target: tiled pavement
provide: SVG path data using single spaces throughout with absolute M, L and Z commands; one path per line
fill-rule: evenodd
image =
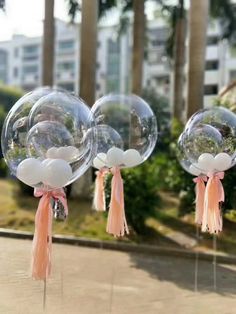
M 0 314 L 10 313 L 19 314 L 55 313 L 78 314 L 169 314 L 236 314 L 236 266 L 222 265 L 217 265 L 217 291 L 213 290 L 213 278 L 212 263 L 204 261 L 199 261 L 198 292 L 194 292 L 194 273 L 195 261 L 171 257 L 162 257 L 120 252 L 56 244 L 53 245 L 53 273 L 47 284 L 47 291 L 46 310 L 43 312 L 43 283 L 32 280 L 29 276 L 28 269 L 30 257 L 31 241 L 4 238 L 0 238 Z

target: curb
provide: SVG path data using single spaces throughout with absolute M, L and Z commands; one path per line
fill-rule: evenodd
M 212 261 L 215 255 L 211 253 L 206 253 L 199 251 L 193 251 L 185 249 L 172 248 L 168 248 L 157 246 L 138 244 L 110 241 L 105 241 L 94 239 L 62 235 L 54 235 L 52 239 L 54 244 L 55 243 L 73 245 L 85 247 L 96 248 L 126 252 L 139 253 L 144 254 L 166 256 L 172 256 L 182 258 L 195 259 L 197 255 L 199 259 L 207 261 Z M 16 230 L 0 228 L 0 236 L 3 237 L 20 239 L 31 240 L 33 239 L 33 233 L 24 231 L 16 231 Z M 219 263 L 236 264 L 236 255 L 223 255 L 217 252 L 216 256 L 218 264 Z

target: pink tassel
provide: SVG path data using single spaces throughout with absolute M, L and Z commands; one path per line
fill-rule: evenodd
M 220 207 L 220 203 L 225 201 L 224 200 L 224 191 L 223 186 L 220 180 L 224 179 L 224 172 L 220 172 L 218 173 L 210 174 L 208 175 L 209 179 L 206 186 L 205 196 L 204 209 L 203 217 L 202 222 L 202 231 L 204 232 L 209 231 L 209 233 L 217 233 L 223 230 L 222 229 L 223 224 L 221 211 Z
M 108 170 L 109 169 L 103 168 L 96 172 L 95 188 L 94 193 L 93 204 L 93 208 L 97 211 L 106 211 L 105 194 L 104 180 L 105 176 L 108 172 Z
M 203 214 L 204 208 L 205 187 L 205 182 L 207 182 L 207 176 L 199 176 L 196 178 L 192 180 L 196 183 L 195 190 L 196 195 L 195 204 L 196 204 L 195 209 L 196 207 L 195 214 L 195 223 L 201 225 L 202 223 Z
M 35 230 L 33 242 L 32 255 L 32 261 L 31 265 L 32 269 L 32 278 L 39 280 L 44 280 L 48 278 L 51 272 L 51 261 L 52 239 L 52 210 L 50 202 L 51 198 L 59 199 L 62 203 L 65 209 L 66 213 L 68 213 L 68 208 L 65 194 L 63 189 L 60 189 L 52 191 L 46 191 L 42 189 L 35 189 L 34 195 L 37 197 L 41 197 L 36 214 L 35 219 Z
M 124 199 L 123 182 L 120 171 L 119 167 L 113 167 L 112 170 L 113 175 L 111 187 L 111 199 L 109 209 L 107 227 L 107 232 L 117 237 L 122 236 L 126 233 L 128 234 L 129 232 L 126 220 L 124 206 Z

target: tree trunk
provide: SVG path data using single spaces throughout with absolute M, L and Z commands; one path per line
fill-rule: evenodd
M 184 83 L 184 75 L 185 53 L 185 38 L 186 30 L 185 32 L 186 24 L 184 9 L 184 0 L 179 0 L 179 5 L 178 18 L 176 24 L 174 44 L 174 53 L 173 88 L 173 101 L 172 105 L 173 111 L 173 117 L 179 121 L 183 121 L 184 101 L 183 97 Z
M 144 45 L 145 23 L 144 0 L 133 0 L 134 23 L 133 24 L 133 40 L 132 63 L 132 93 L 136 94 L 137 95 L 141 95 L 142 91 L 143 68 L 144 50 Z
M 204 103 L 204 85 L 205 63 L 206 40 L 207 38 L 208 12 L 209 6 L 209 0 L 191 0 L 189 16 L 189 39 L 188 62 L 188 70 L 187 93 L 187 119 L 194 113 L 203 107 Z
M 82 12 L 81 29 L 80 52 L 80 80 L 79 84 L 80 96 L 89 106 L 93 105 L 95 101 L 96 75 L 96 61 L 97 39 L 97 31 L 98 9 L 98 0 L 82 0 Z M 81 199 L 91 199 L 92 172 L 90 168 L 77 182 L 73 184 L 72 189 L 72 196 L 77 197 Z
M 53 86 L 54 76 L 54 0 L 45 0 L 45 16 L 44 20 L 43 41 L 43 55 L 42 82 L 44 86 Z
M 79 85 L 80 93 L 80 97 L 90 106 L 94 105 L 95 98 L 96 76 L 96 61 L 97 39 L 97 31 L 98 9 L 98 0 L 82 0 L 82 10 L 81 33 L 80 61 L 80 87 Z

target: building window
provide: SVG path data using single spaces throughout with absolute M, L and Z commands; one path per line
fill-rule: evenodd
M 164 46 L 165 45 L 165 41 L 157 39 L 153 39 L 152 41 L 151 39 L 151 43 L 153 47 Z
M 23 72 L 24 76 L 26 74 L 36 74 L 38 71 L 38 66 L 36 65 L 32 65 L 28 66 L 24 66 L 23 68 Z
M 7 61 L 7 52 L 3 50 L 0 50 L 0 65 L 3 65 L 5 68 Z
M 58 71 L 73 71 L 75 67 L 75 66 L 74 62 L 68 61 L 66 62 L 62 62 L 57 64 L 57 67 Z
M 38 47 L 40 46 L 36 45 L 26 45 L 28 46 L 24 46 L 23 48 L 23 52 L 24 56 L 26 54 L 37 54 L 38 52 Z
M 108 39 L 108 52 L 111 54 L 119 54 L 120 52 L 120 46 L 119 41 L 111 40 L 113 39 Z
M 219 68 L 219 61 L 217 60 L 210 60 L 206 62 L 205 69 L 208 70 L 218 70 Z
M 14 66 L 13 75 L 16 79 L 18 76 L 18 68 L 16 67 L 15 68 Z
M 156 77 L 157 83 L 160 85 L 164 85 L 169 84 L 169 76 L 167 75 L 162 75 L 164 76 L 160 76 Z
M 232 81 L 236 80 L 236 70 L 231 70 L 229 75 L 230 77 L 230 81 Z
M 217 95 L 218 93 L 218 85 L 205 85 L 204 88 L 204 95 Z
M 16 59 L 19 55 L 19 48 L 15 47 L 17 48 L 14 48 L 14 56 Z
M 38 55 L 24 55 L 23 58 L 24 61 L 33 61 L 38 60 Z
M 70 91 L 74 91 L 74 84 L 72 83 L 61 83 L 63 84 L 59 84 L 59 88 L 60 87 L 66 90 Z
M 60 41 L 58 44 L 59 49 L 62 50 L 70 50 L 74 48 L 74 40 L 63 40 L 65 41 Z
M 121 42 L 110 39 L 108 41 L 108 51 L 107 64 L 106 91 L 107 93 L 112 92 L 118 92 L 120 89 L 120 43 Z
M 217 45 L 219 40 L 220 39 L 216 36 L 209 36 L 207 39 L 207 45 L 209 46 L 213 45 Z

